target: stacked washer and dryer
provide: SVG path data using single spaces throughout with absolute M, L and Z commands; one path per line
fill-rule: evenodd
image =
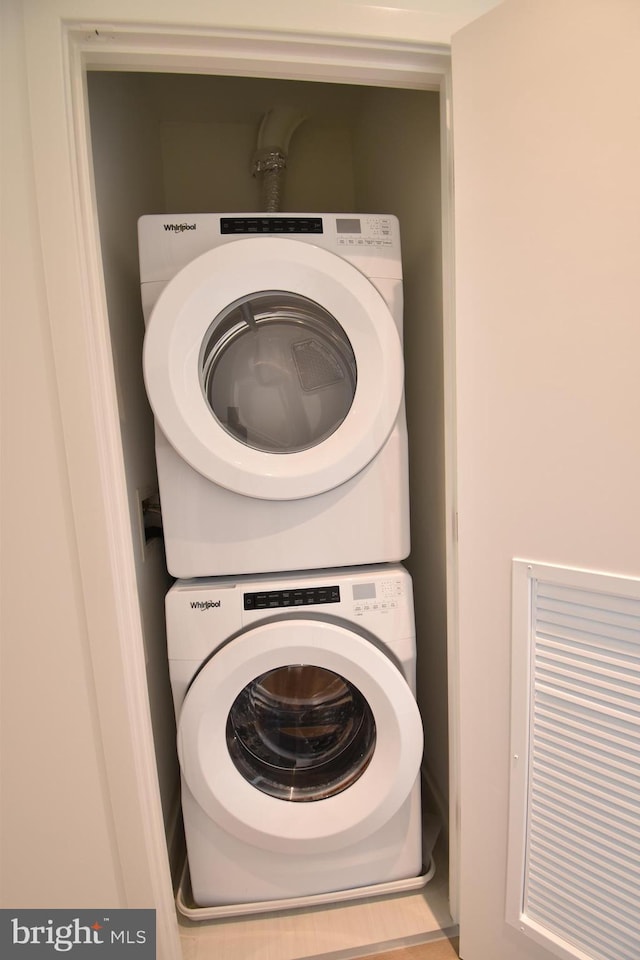
M 422 877 L 420 770 L 424 734 L 415 698 L 416 647 L 411 580 L 399 562 L 409 554 L 409 499 L 402 340 L 403 293 L 398 221 L 392 216 L 268 214 L 145 216 L 138 222 L 142 293 L 146 327 L 143 371 L 155 419 L 157 465 L 168 571 L 177 579 L 166 598 L 169 665 L 177 724 L 183 812 L 193 901 L 198 908 L 225 905 L 275 906 L 297 898 L 339 896 Z

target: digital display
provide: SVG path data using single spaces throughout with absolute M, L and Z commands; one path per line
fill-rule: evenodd
M 352 591 L 353 589 L 353 600 L 361 600 L 376 599 L 376 588 L 375 583 L 371 582 L 369 583 L 361 583 L 353 584 Z
M 354 218 L 341 218 L 336 220 L 336 227 L 338 235 L 346 233 L 353 234 L 361 234 L 361 223 L 360 219 Z

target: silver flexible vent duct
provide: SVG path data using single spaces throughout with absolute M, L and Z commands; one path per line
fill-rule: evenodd
M 259 130 L 256 151 L 254 155 L 252 172 L 254 177 L 259 177 L 261 182 L 261 201 L 262 209 L 267 212 L 276 212 L 281 209 L 283 185 L 287 161 L 288 148 L 291 137 L 305 116 L 296 109 L 287 107 L 279 107 L 269 110 L 264 116 Z

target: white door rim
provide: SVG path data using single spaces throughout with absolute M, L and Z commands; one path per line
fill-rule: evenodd
M 306 853 L 337 849 L 365 838 L 388 821 L 409 796 L 419 771 L 423 742 L 422 724 L 414 696 L 396 664 L 373 643 L 344 626 L 328 622 L 293 618 L 256 625 L 226 645 L 205 664 L 188 691 L 179 716 L 178 749 L 184 782 L 206 814 L 232 836 L 265 849 Z M 236 697 L 247 684 L 267 671 L 292 664 L 313 664 L 341 675 L 358 689 L 371 708 L 376 725 L 376 746 L 371 761 L 358 780 L 337 795 L 312 802 L 290 802 L 267 795 L 248 783 L 236 768 L 230 756 L 226 739 L 227 718 Z
M 180 271 L 163 291 L 150 317 L 144 345 L 144 370 L 147 393 L 159 426 L 179 455 L 205 478 L 237 493 L 262 499 L 287 500 L 313 496 L 336 487 L 357 475 L 379 452 L 394 428 L 403 399 L 404 368 L 400 335 L 387 304 L 368 278 L 341 257 L 310 244 L 285 238 L 257 237 L 233 241 L 203 254 Z M 281 290 L 313 300 L 334 316 L 347 335 L 357 360 L 357 382 L 351 410 L 335 431 L 318 445 L 298 452 L 274 454 L 249 447 L 230 434 L 214 417 L 202 389 L 200 368 L 202 344 L 216 316 L 246 295 L 267 290 Z

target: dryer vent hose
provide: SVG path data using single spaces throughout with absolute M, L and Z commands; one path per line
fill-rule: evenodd
M 296 109 L 288 107 L 278 107 L 268 111 L 263 118 L 259 131 L 256 151 L 254 155 L 252 172 L 254 177 L 261 178 L 261 202 L 263 210 L 267 212 L 278 212 L 281 208 L 283 190 L 289 143 L 293 133 L 306 117 Z

